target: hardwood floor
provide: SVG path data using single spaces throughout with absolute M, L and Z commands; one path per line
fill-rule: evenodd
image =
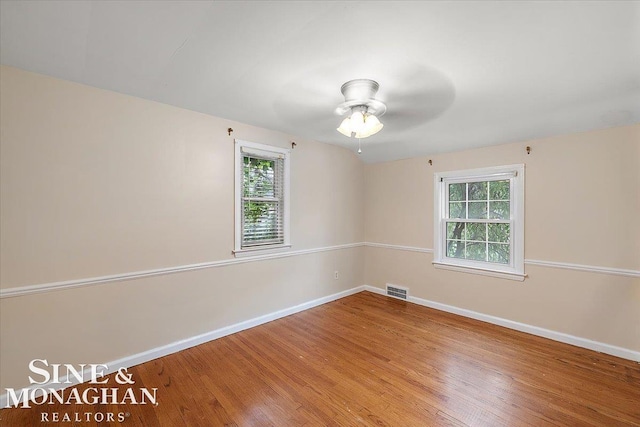
M 129 369 L 136 382 L 133 387 L 157 388 L 158 405 L 46 405 L 0 411 L 0 425 L 5 426 L 85 425 L 162 426 L 421 426 L 640 426 L 640 364 L 378 295 L 364 292 Z M 115 422 L 41 423 L 42 412 L 74 416 L 74 412 L 114 413 Z M 121 424 L 116 421 L 120 411 L 128 415 Z

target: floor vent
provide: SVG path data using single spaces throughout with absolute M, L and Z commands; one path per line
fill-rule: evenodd
M 408 288 L 401 287 L 399 286 L 386 284 L 386 294 L 389 296 L 400 299 L 407 300 L 408 298 Z

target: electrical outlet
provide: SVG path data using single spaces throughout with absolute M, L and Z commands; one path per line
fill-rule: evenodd
M 334 279 L 337 280 L 339 279 L 339 271 L 335 271 L 334 274 Z

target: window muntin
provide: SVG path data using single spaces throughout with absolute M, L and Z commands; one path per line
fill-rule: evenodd
M 437 173 L 435 185 L 435 223 L 434 266 L 453 266 L 459 269 L 485 270 L 524 277 L 524 247 L 523 243 L 524 225 L 523 199 L 524 195 L 524 165 L 509 166 L 450 172 Z
M 272 249 L 290 246 L 289 237 L 289 150 L 264 145 L 245 141 L 236 140 L 236 241 L 235 250 L 236 256 L 242 252 L 253 251 L 261 249 Z

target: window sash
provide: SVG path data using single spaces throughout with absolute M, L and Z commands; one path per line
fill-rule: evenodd
M 247 193 L 246 171 L 252 172 L 251 160 L 266 161 L 273 162 L 273 174 L 271 181 L 267 180 L 272 186 L 269 192 L 274 196 L 242 196 L 241 216 L 242 232 L 241 248 L 279 244 L 284 244 L 284 169 L 284 157 L 275 152 L 271 155 L 257 154 L 255 149 L 249 153 L 243 148 L 242 162 L 243 168 L 242 182 L 243 194 Z M 247 217 L 247 208 L 252 206 L 257 207 L 259 212 L 253 220 Z M 249 166 L 245 163 L 249 159 Z
M 284 231 L 282 210 L 282 202 L 278 201 L 268 201 L 263 204 L 266 209 L 257 221 L 249 221 L 245 216 L 245 209 L 247 205 L 243 200 L 242 236 L 242 247 L 270 244 L 284 243 Z M 248 204 L 256 203 L 249 201 Z
M 443 257 L 449 260 L 456 260 L 473 261 L 502 266 L 507 265 L 512 268 L 514 267 L 512 236 L 514 222 L 513 217 L 513 179 L 518 174 L 509 172 L 489 175 L 466 176 L 457 178 L 442 180 L 445 190 L 444 208 L 445 212 L 442 219 L 443 247 Z M 489 239 L 489 228 L 485 226 L 485 240 L 469 240 L 464 235 L 462 239 L 449 239 L 447 224 L 452 223 L 479 224 L 509 224 L 509 231 L 508 242 L 494 242 Z M 509 181 L 509 199 L 491 199 L 490 182 Z M 509 247 L 509 262 L 505 263 L 491 260 L 490 244 Z M 491 203 L 509 203 L 509 219 L 491 218 Z M 468 254 L 468 243 L 484 243 L 484 259 L 470 258 Z M 478 199 L 472 199 L 470 193 L 470 184 L 486 183 L 486 198 Z M 486 203 L 486 218 L 470 218 L 470 208 L 473 203 Z M 465 184 L 464 191 L 464 198 L 460 200 L 451 200 L 451 184 Z M 459 242 L 463 244 L 463 257 L 449 256 L 450 242 Z M 463 203 L 465 218 L 452 217 L 450 211 L 452 203 Z
M 443 240 L 443 257 L 449 260 L 455 260 L 472 261 L 490 264 L 493 266 L 505 266 L 514 267 L 514 258 L 513 233 L 515 222 L 511 220 L 482 220 L 478 221 L 472 220 L 459 221 L 458 219 L 452 219 L 442 218 Z M 461 239 L 449 238 L 448 227 L 450 223 L 479 224 L 488 224 L 484 231 L 485 236 L 485 240 L 469 239 L 464 234 Z M 488 225 L 493 224 L 505 224 L 509 225 L 508 242 L 503 242 L 491 239 Z M 484 259 L 482 260 L 467 257 L 467 243 L 479 243 L 484 244 Z M 492 251 L 489 249 L 493 246 L 504 246 L 508 247 L 508 262 L 492 261 L 491 258 Z M 465 245 L 464 253 L 463 257 L 449 256 L 449 242 L 458 242 Z M 466 225 L 464 233 L 466 234 Z

